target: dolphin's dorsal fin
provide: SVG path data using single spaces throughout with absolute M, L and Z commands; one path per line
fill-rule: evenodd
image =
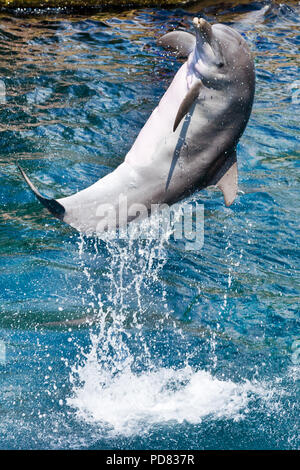
M 236 197 L 238 188 L 238 178 L 237 161 L 236 152 L 234 148 L 230 153 L 226 154 L 225 158 L 225 162 L 215 175 L 213 179 L 210 184 L 220 189 L 223 193 L 225 204 L 228 207 L 233 203 Z
M 194 35 L 190 33 L 183 31 L 173 31 L 164 35 L 158 40 L 158 44 L 168 50 L 171 50 L 176 52 L 177 57 L 186 57 L 192 52 L 194 48 L 196 43 L 196 39 Z
M 192 86 L 183 100 L 180 106 L 175 119 L 173 127 L 173 132 L 175 132 L 178 126 L 183 118 L 188 112 L 197 98 L 198 98 L 202 84 L 202 83 L 203 82 L 199 81 Z

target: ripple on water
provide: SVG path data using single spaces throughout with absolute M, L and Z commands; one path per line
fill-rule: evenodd
M 165 448 L 294 448 L 298 446 L 296 385 L 299 332 L 299 260 L 296 243 L 299 231 L 298 146 L 299 68 L 299 6 L 295 3 L 262 2 L 213 4 L 201 2 L 186 9 L 160 9 L 78 15 L 41 14 L 37 16 L 2 16 L 0 28 L 0 78 L 6 83 L 6 105 L 0 105 L 1 150 L 0 154 L 1 282 L 0 328 L 1 414 L 1 448 L 160 448 L 162 441 Z M 256 60 L 257 84 L 253 113 L 238 148 L 240 194 L 232 208 L 225 208 L 220 193 L 207 191 L 194 195 L 193 200 L 205 204 L 205 241 L 202 250 L 188 252 L 170 237 L 153 240 L 108 243 L 84 239 L 42 210 L 20 178 L 15 163 L 20 160 L 42 192 L 51 197 L 66 196 L 84 188 L 114 169 L 122 160 L 181 63 L 155 45 L 158 36 L 175 28 L 190 29 L 194 15 L 200 13 L 210 20 L 224 21 L 245 35 Z

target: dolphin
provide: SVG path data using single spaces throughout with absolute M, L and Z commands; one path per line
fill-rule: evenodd
M 117 226 L 121 227 L 136 219 L 141 212 L 140 207 L 145 207 L 149 214 L 152 205 L 173 204 L 196 191 L 212 186 L 218 187 L 223 193 L 226 206 L 230 206 L 237 196 L 238 182 L 236 147 L 249 119 L 253 103 L 255 87 L 255 73 L 253 60 L 247 43 L 238 32 L 224 24 L 211 24 L 204 19 L 196 17 L 193 21 L 195 35 L 181 30 L 166 33 L 158 42 L 162 47 L 176 51 L 178 56 L 187 58 L 176 74 L 169 87 L 143 127 L 124 160 L 115 170 L 87 188 L 70 196 L 58 199 L 48 199 L 40 194 L 23 170 L 19 168 L 27 183 L 38 199 L 54 216 L 68 224 L 80 232 L 88 235 L 99 234 L 109 229 L 110 225 L 105 208 L 111 207 L 114 217 L 119 216 Z M 121 217 L 120 200 L 123 196 L 128 210 Z

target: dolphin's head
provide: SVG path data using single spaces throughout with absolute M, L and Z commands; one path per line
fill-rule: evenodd
M 238 76 L 240 72 L 253 63 L 251 57 L 247 44 L 239 33 L 227 26 L 222 24 L 211 25 L 205 19 L 195 17 L 193 23 L 196 34 L 196 43 L 192 59 L 195 70 L 202 80 L 212 83 L 212 81 L 217 84 L 218 81 L 224 82 Z

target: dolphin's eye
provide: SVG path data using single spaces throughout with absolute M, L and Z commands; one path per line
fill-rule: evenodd
M 218 68 L 222 68 L 224 65 L 224 63 L 223 62 L 219 62 L 217 65 Z

